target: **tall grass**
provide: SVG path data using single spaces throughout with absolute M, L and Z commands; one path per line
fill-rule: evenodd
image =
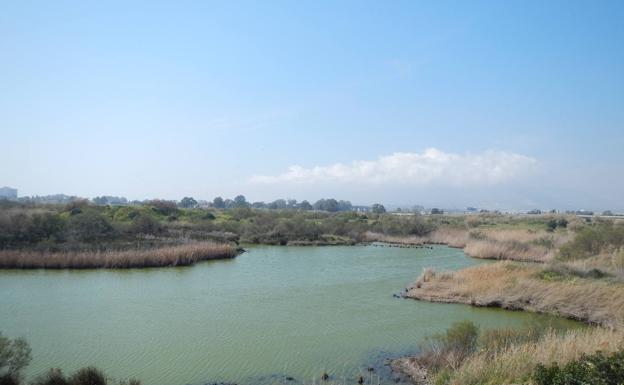
M 391 236 L 378 233 L 368 232 L 364 235 L 365 241 L 379 241 L 388 243 L 417 245 L 428 244 L 444 244 L 452 247 L 463 248 L 466 254 L 476 258 L 523 261 L 528 262 L 547 262 L 553 260 L 556 255 L 558 248 L 569 240 L 571 236 L 565 231 L 554 233 L 541 230 L 513 229 L 503 229 L 491 228 L 468 231 L 462 228 L 442 227 L 424 236 Z
M 194 242 L 180 245 L 135 250 L 83 251 L 49 252 L 45 251 L 21 250 L 0 250 L 0 268 L 5 269 L 84 269 L 107 268 L 113 269 L 122 268 L 138 268 L 191 265 L 200 261 L 216 259 L 232 258 L 237 255 L 237 250 L 232 246 L 228 244 L 209 242 Z
M 429 270 L 425 272 L 407 292 L 405 296 L 417 299 L 440 302 L 453 302 L 484 306 L 494 306 L 511 309 L 519 309 L 552 314 L 583 321 L 588 323 L 621 328 L 624 324 L 624 284 L 608 279 L 585 279 L 578 277 L 565 277 L 566 279 L 548 280 L 543 278 L 543 273 L 549 266 L 520 264 L 506 261 L 493 264 L 478 266 L 451 273 L 437 273 Z
M 461 248 L 465 247 L 468 237 L 468 233 L 465 229 L 447 228 L 441 228 L 430 233 L 425 236 L 412 235 L 410 236 L 400 236 L 390 235 L 368 231 L 363 236 L 363 240 L 366 242 L 374 242 L 374 241 L 398 244 L 416 245 L 431 244 L 444 244 L 453 247 Z
M 526 262 L 547 262 L 553 260 L 559 247 L 569 241 L 571 235 L 566 231 L 562 231 L 554 233 L 545 231 L 520 229 L 485 229 L 471 232 L 468 240 L 464 249 L 467 254 L 474 257 L 491 259 L 525 261 Z
M 481 350 L 467 358 L 461 366 L 452 372 L 447 380 L 443 382 L 452 385 L 509 384 L 529 382 L 537 364 L 550 364 L 554 362 L 562 364 L 579 359 L 582 354 L 590 354 L 597 351 L 614 352 L 624 348 L 624 332 L 615 330 L 600 328 L 590 328 L 586 329 L 573 329 L 562 333 L 550 330 L 537 340 L 523 343 L 512 343 L 493 355 L 488 350 Z

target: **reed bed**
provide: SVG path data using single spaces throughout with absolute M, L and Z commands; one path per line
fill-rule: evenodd
M 468 239 L 468 232 L 463 229 L 444 228 L 442 229 L 436 230 L 425 236 L 395 236 L 372 232 L 366 232 L 364 235 L 364 242 L 381 242 L 395 244 L 413 245 L 436 244 L 444 244 L 451 247 L 464 248 Z
M 441 228 L 425 236 L 391 236 L 378 233 L 366 232 L 364 239 L 369 242 L 376 241 L 397 244 L 417 245 L 430 244 L 444 244 L 451 247 L 462 248 L 468 255 L 477 258 L 544 263 L 553 260 L 559 247 L 572 237 L 566 232 L 556 233 L 522 229 L 485 229 L 469 231 L 461 228 Z
M 426 243 L 441 244 L 445 244 L 451 247 L 461 248 L 465 248 L 469 240 L 469 233 L 465 229 L 447 228 L 441 228 L 429 234 L 425 239 Z
M 557 250 L 527 243 L 513 242 L 500 242 L 487 239 L 483 240 L 470 240 L 466 245 L 464 252 L 468 255 L 473 257 L 486 259 L 509 260 L 529 262 L 546 262 L 552 260 Z
M 624 290 L 624 284 L 608 279 L 586 279 L 574 277 L 567 277 L 550 281 L 539 277 L 545 271 L 544 266 L 521 264 L 506 261 L 493 264 L 478 266 L 451 273 L 438 273 L 428 269 L 408 290 L 406 296 L 411 298 L 437 302 L 464 303 L 479 306 L 490 306 L 552 314 L 574 319 L 597 325 L 622 328 L 624 324 L 624 298 L 621 294 Z
M 624 248 L 610 253 L 605 253 L 585 259 L 566 261 L 565 265 L 569 266 L 576 269 L 587 271 L 593 269 L 599 269 L 624 282 Z
M 88 251 L 73 251 L 59 252 L 20 250 L 0 250 L 0 268 L 5 269 L 90 269 L 105 268 L 110 269 L 141 268 L 192 265 L 200 261 L 219 259 L 234 258 L 237 254 L 236 248 L 228 244 L 211 242 L 194 242 L 172 246 L 168 246 L 145 249 L 128 250 Z

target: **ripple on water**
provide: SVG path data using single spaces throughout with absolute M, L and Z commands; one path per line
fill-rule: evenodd
M 414 280 L 425 267 L 456 269 L 485 262 L 466 257 L 461 250 L 438 246 L 431 249 L 367 247 L 277 247 L 257 246 L 232 261 L 202 263 L 192 267 L 125 271 L 19 272 L 0 272 L 0 293 L 11 293 L 0 297 L 0 324 L 5 334 L 11 336 L 23 335 L 32 343 L 34 360 L 28 370 L 30 376 L 58 366 L 67 372 L 86 365 L 97 365 L 116 378 L 135 377 L 150 385 L 199 384 L 226 382 L 247 384 L 293 383 L 285 377 L 292 377 L 300 383 L 309 383 L 326 372 L 335 380 L 343 378 L 350 384 L 371 365 L 382 382 L 392 380 L 383 364 L 385 358 L 410 353 L 423 337 L 445 329 L 455 320 L 470 319 L 485 327 L 521 325 L 524 321 L 547 319 L 536 315 L 396 299 L 392 296 Z

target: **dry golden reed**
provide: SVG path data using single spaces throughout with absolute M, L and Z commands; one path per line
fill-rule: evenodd
M 563 333 L 550 330 L 537 341 L 514 344 L 510 344 L 503 350 L 494 354 L 487 351 L 481 351 L 471 356 L 458 368 L 452 372 L 449 385 L 511 384 L 516 383 L 531 383 L 531 376 L 537 364 L 550 364 L 554 362 L 562 364 L 579 359 L 582 354 L 590 354 L 600 350 L 606 353 L 618 351 L 624 348 L 624 333 L 620 330 L 600 328 L 571 329 Z
M 195 242 L 180 245 L 160 247 L 150 249 L 97 251 L 44 252 L 27 250 L 0 250 L 0 268 L 7 269 L 84 269 L 107 268 L 113 269 L 122 268 L 137 268 L 191 265 L 199 261 L 215 259 L 232 258 L 236 256 L 237 252 L 235 248 L 228 244 L 209 242 Z
M 518 309 L 553 314 L 594 324 L 619 328 L 624 326 L 624 284 L 610 279 L 589 279 L 570 277 L 564 279 L 548 280 L 540 277 L 544 270 L 544 265 L 524 264 L 505 261 L 492 264 L 478 266 L 451 273 L 437 273 L 428 271 L 411 287 L 406 295 L 411 298 L 439 302 L 449 302 L 470 304 L 478 306 L 496 306 L 511 309 Z

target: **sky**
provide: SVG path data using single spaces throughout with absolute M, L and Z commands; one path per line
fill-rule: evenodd
M 20 195 L 68 194 L 81 196 L 118 195 L 133 199 L 194 197 L 201 200 L 243 194 L 251 201 L 287 198 L 315 200 L 325 196 L 351 200 L 355 204 L 418 205 L 462 208 L 468 206 L 496 209 L 624 209 L 624 1 L 174 1 L 149 1 L 126 2 L 4 1 L 0 5 L 0 184 L 18 188 Z

